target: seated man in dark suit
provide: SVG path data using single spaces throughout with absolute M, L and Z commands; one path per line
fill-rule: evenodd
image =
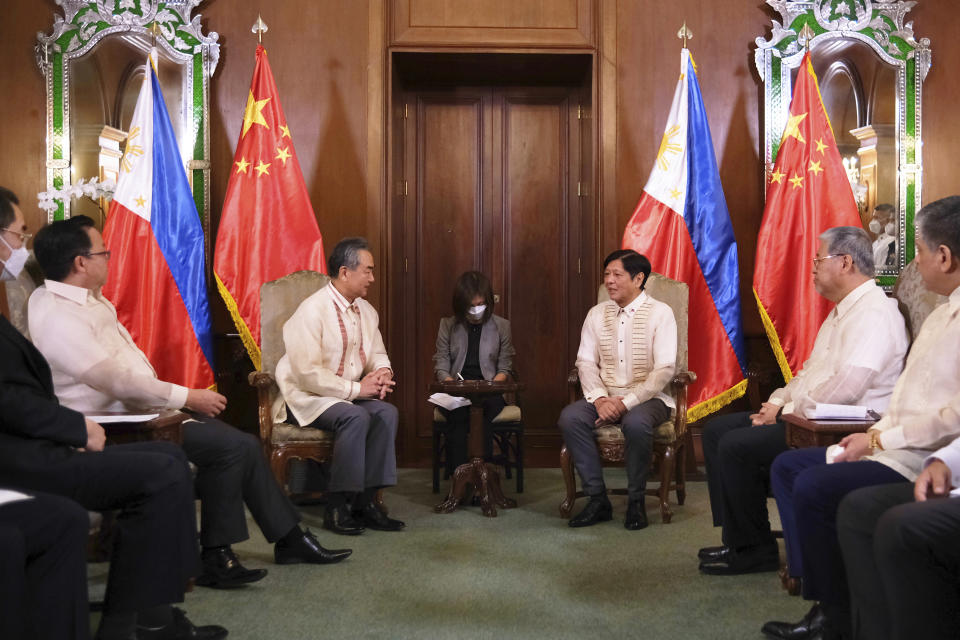
M 310 532 L 299 528 L 300 515 L 271 475 L 258 439 L 214 418 L 226 407 L 226 398 L 212 390 L 187 388 L 160 380 L 148 360 L 119 321 L 114 307 L 100 292 L 108 274 L 109 252 L 90 218 L 78 216 L 48 225 L 37 234 L 34 251 L 47 280 L 30 296 L 28 316 L 31 338 L 50 364 L 57 396 L 64 405 L 82 412 L 141 410 L 159 407 L 194 411 L 194 418 L 184 422 L 182 445 L 188 459 L 197 466 L 196 490 L 201 502 L 201 556 L 204 570 L 196 583 L 214 588 L 230 588 L 261 579 L 267 570 L 243 568 L 230 546 L 247 538 L 245 503 L 269 542 L 275 542 L 274 555 L 277 564 L 305 562 L 321 564 L 338 562 L 351 554 L 350 550 L 326 550 Z
M 89 616 L 87 596 L 85 546 L 90 523 L 88 512 L 73 501 L 59 496 L 38 493 L 31 495 L 0 488 L 0 638 L 7 640 L 81 640 L 88 638 Z
M 853 636 L 859 640 L 948 640 L 956 638 L 960 627 L 960 521 L 960 496 L 949 490 L 960 488 L 960 442 L 960 438 L 929 456 L 915 484 L 906 483 L 888 484 L 862 488 L 848 494 L 840 504 L 837 517 L 838 533 L 850 587 Z

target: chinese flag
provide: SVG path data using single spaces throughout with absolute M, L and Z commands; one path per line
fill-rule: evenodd
M 228 184 L 216 241 L 214 267 L 218 289 L 228 308 L 254 365 L 260 369 L 260 312 L 259 291 L 262 284 L 300 270 L 326 271 L 322 239 L 311 204 L 264 46 L 257 46 L 256 64 L 244 114 L 243 123 Z
M 789 381 L 812 352 L 815 336 L 833 304 L 815 292 L 811 273 L 820 234 L 829 228 L 839 226 L 863 226 L 820 94 L 809 52 L 803 58 L 794 89 L 788 121 L 781 140 L 773 172 L 769 176 L 764 213 L 759 233 L 754 278 L 754 291 L 763 323 L 785 380 Z

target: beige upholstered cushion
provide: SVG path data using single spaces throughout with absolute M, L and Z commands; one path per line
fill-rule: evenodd
M 912 339 L 916 338 L 923 322 L 933 309 L 946 301 L 946 297 L 932 292 L 927 289 L 917 268 L 915 262 L 911 261 L 902 271 L 893 289 L 893 296 L 898 300 L 901 311 L 907 320 Z
M 670 306 L 674 313 L 677 326 L 677 336 L 678 344 L 676 368 L 678 372 L 686 372 L 688 365 L 688 328 L 689 288 L 686 283 L 674 280 L 652 271 L 645 286 L 645 291 L 653 298 Z M 609 296 L 602 282 L 598 290 L 597 302 L 599 303 L 609 300 Z
M 261 309 L 261 322 L 262 362 L 260 370 L 274 375 L 277 363 L 285 353 L 282 330 L 284 325 L 304 300 L 327 284 L 331 280 L 327 275 L 305 270 L 295 272 L 284 277 L 264 284 L 260 289 Z
M 493 423 L 497 424 L 504 423 L 513 423 L 522 421 L 522 413 L 520 407 L 515 405 L 508 405 L 494 418 Z M 446 420 L 439 408 L 434 408 L 434 422 L 446 423 Z
M 319 429 L 308 427 L 300 427 L 284 423 L 275 423 L 272 432 L 272 442 L 333 442 L 334 438 L 333 433 Z
M 606 426 L 595 429 L 595 435 L 599 444 L 623 444 L 625 440 L 621 427 L 617 425 L 615 426 Z M 654 429 L 653 437 L 655 442 L 667 444 L 673 442 L 675 438 L 675 427 L 673 419 L 672 419 L 661 424 Z

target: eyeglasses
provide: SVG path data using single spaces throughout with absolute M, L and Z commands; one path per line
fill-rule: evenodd
M 12 234 L 20 238 L 21 242 L 25 243 L 35 235 L 31 233 L 17 231 L 13 229 L 6 228 L 1 230 L 0 231 Z
M 96 252 L 92 252 L 83 254 L 85 257 L 104 256 L 106 260 L 109 260 L 111 256 L 111 250 L 106 250 L 104 251 Z
M 820 257 L 816 257 L 812 259 L 813 261 L 814 267 L 819 267 L 820 263 L 825 260 L 832 258 L 838 257 L 842 257 L 849 254 L 831 254 L 826 256 Z

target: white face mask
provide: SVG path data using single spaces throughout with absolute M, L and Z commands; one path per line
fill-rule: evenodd
M 12 280 L 17 278 L 22 271 L 29 256 L 28 251 L 24 245 L 18 249 L 13 249 L 0 233 L 0 239 L 11 251 L 11 255 L 3 262 L 4 266 L 4 271 L 2 275 L 2 280 Z
M 870 221 L 869 226 L 870 231 L 875 234 L 879 234 L 883 227 L 879 221 L 875 219 Z
M 885 227 L 884 230 L 887 235 L 894 235 L 894 234 L 896 230 L 896 224 L 891 222 L 892 223 L 888 223 Z
M 478 305 L 468 308 L 467 314 L 470 318 L 474 320 L 478 320 L 482 318 L 484 313 L 486 309 L 486 305 Z

